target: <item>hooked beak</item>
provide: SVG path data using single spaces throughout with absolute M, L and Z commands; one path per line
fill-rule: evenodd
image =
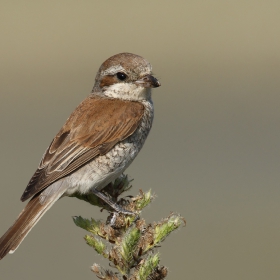
M 146 75 L 140 79 L 135 82 L 135 84 L 140 85 L 146 88 L 150 88 L 159 87 L 161 85 L 159 81 L 153 76 L 148 74 L 149 75 Z

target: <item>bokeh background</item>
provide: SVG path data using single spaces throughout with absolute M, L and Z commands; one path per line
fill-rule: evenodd
M 187 221 L 187 225 L 168 238 L 160 249 L 161 263 L 170 269 L 169 279 L 208 279 L 247 280 L 280 279 L 280 225 L 279 221 L 280 175 L 280 109 L 280 0 L 192 1 L 53 1 L 2 1 L 0 11 L 0 129 L 1 133 L 0 158 L 1 181 L 0 192 L 0 235 L 4 233 L 25 205 L 19 199 L 47 146 L 72 111 L 91 91 L 97 69 L 105 59 L 119 52 L 132 52 L 143 56 L 152 63 L 155 74 L 163 85 L 152 92 L 156 110 L 154 126 L 144 148 L 127 172 L 134 180 L 132 194 L 136 194 L 140 188 L 147 190 L 151 188 L 157 195 L 157 200 L 142 214 L 149 221 L 159 220 L 173 211 L 181 213 Z M 90 267 L 94 262 L 102 263 L 101 258 L 82 240 L 85 232 L 74 225 L 70 216 L 78 215 L 103 219 L 107 216 L 94 207 L 72 198 L 65 198 L 54 205 L 31 232 L 14 255 L 9 255 L 0 262 L 0 279 L 95 279 Z

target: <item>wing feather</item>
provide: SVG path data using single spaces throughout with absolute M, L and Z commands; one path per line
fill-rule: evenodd
M 137 128 L 143 116 L 144 110 L 144 106 L 139 102 L 119 100 L 120 99 L 107 99 L 97 96 L 91 95 L 82 102 L 69 117 L 65 124 L 53 140 L 43 156 L 38 168 L 32 177 L 21 198 L 23 202 L 54 182 L 70 174 L 97 156 L 106 154 L 114 145 L 130 136 Z

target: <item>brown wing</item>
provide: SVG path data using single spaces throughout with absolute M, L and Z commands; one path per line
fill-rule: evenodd
M 53 140 L 43 157 L 37 170 L 31 179 L 20 200 L 24 201 L 56 181 L 76 170 L 97 156 L 107 153 L 115 144 L 131 135 L 137 128 L 144 112 L 144 108 L 142 104 L 138 102 L 117 100 L 118 99 L 107 99 L 91 95 L 82 102 L 69 117 L 65 124 Z

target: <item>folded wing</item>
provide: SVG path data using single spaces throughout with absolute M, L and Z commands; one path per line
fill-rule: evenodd
M 53 140 L 43 156 L 39 166 L 22 195 L 21 200 L 24 201 L 36 194 L 54 182 L 68 175 L 96 157 L 107 153 L 114 145 L 130 136 L 137 128 L 143 116 L 144 108 L 142 104 L 138 102 L 115 99 L 107 99 L 97 96 L 91 95 L 82 102 L 69 117 L 65 124 Z

